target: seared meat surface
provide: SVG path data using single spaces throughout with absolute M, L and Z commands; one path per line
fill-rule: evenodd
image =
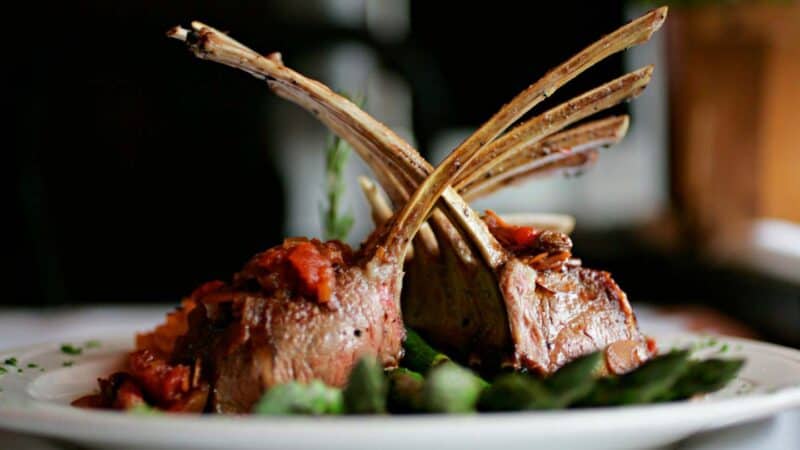
M 509 225 L 489 210 L 484 218 L 492 234 L 517 258 L 510 259 L 499 271 L 498 283 L 489 278 L 481 282 L 482 273 L 475 271 L 470 284 L 461 283 L 477 292 L 440 292 L 444 286 L 452 287 L 458 283 L 435 283 L 450 274 L 464 275 L 465 268 L 452 269 L 461 262 L 445 249 L 437 257 L 408 262 L 403 299 L 404 319 L 409 326 L 418 330 L 433 342 L 466 362 L 484 369 L 496 368 L 503 364 L 548 374 L 575 358 L 597 350 L 607 349 L 607 369 L 614 373 L 622 373 L 636 367 L 651 355 L 646 340 L 639 330 L 635 317 L 625 294 L 614 281 L 609 273 L 580 267 L 579 262 L 570 258 L 572 245 L 569 237 L 561 233 Z
M 392 262 L 369 261 L 365 266 L 351 265 L 343 244 L 295 239 L 255 256 L 235 278 L 233 283 L 205 293 L 196 299 L 198 305 L 189 316 L 189 333 L 178 339 L 174 360 L 186 363 L 201 359 L 204 373 L 211 385 L 211 409 L 217 412 L 240 413 L 249 411 L 265 390 L 276 384 L 292 381 L 308 382 L 316 378 L 332 386 L 343 386 L 353 366 L 362 355 L 377 355 L 386 367 L 396 367 L 402 355 L 402 342 L 405 336 L 396 295 L 399 291 L 399 272 Z M 304 272 L 325 273 L 329 268 L 331 277 L 316 277 Z M 310 254 L 316 255 L 296 266 L 297 258 Z M 317 295 L 327 295 L 324 303 Z
M 500 278 L 501 288 L 504 292 L 511 330 L 514 362 L 516 366 L 536 370 L 543 373 L 551 373 L 574 358 L 595 351 L 604 349 L 618 342 L 607 355 L 608 370 L 617 373 L 625 372 L 636 367 L 650 356 L 645 338 L 640 332 L 627 298 L 608 273 L 565 264 L 559 268 L 537 271 L 514 260 L 504 268 Z

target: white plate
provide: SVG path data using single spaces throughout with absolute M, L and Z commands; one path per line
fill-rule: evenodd
M 725 347 L 724 356 L 746 357 L 747 363 L 739 377 L 723 391 L 699 400 L 657 405 L 560 411 L 447 416 L 437 415 L 350 417 L 237 417 L 173 415 L 145 416 L 114 412 L 85 410 L 68 406 L 71 400 L 95 389 L 97 377 L 106 375 L 118 367 L 132 343 L 130 337 L 103 339 L 100 348 L 86 349 L 81 356 L 66 355 L 59 350 L 60 344 L 41 345 L 0 353 L 0 361 L 15 356 L 22 371 L 10 370 L 0 378 L 0 428 L 58 438 L 84 445 L 117 448 L 291 449 L 308 448 L 384 449 L 453 448 L 638 448 L 669 444 L 696 432 L 758 419 L 800 405 L 800 351 L 759 342 L 729 338 L 718 338 L 718 344 L 711 346 L 708 336 L 684 335 L 657 338 L 661 349 L 700 343 L 704 353 L 714 353 Z M 75 361 L 71 367 L 63 367 L 64 361 Z

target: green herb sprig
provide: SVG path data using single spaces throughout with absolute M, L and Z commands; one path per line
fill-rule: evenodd
M 348 143 L 332 133 L 329 137 L 326 152 L 325 181 L 326 199 L 322 209 L 323 237 L 327 240 L 346 240 L 354 223 L 352 214 L 342 212 L 342 201 L 346 191 L 344 175 L 352 149 Z M 349 98 L 360 107 L 364 104 L 363 98 L 352 99 L 347 95 L 343 95 Z

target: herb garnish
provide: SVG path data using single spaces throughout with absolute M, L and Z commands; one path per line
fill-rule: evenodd
M 70 344 L 62 344 L 60 348 L 61 352 L 66 354 L 73 355 L 79 355 L 82 353 L 83 349 L 80 347 L 74 346 Z
M 68 361 L 64 361 L 62 364 L 63 367 L 69 367 L 73 366 L 74 362 L 74 361 L 66 360 Z
M 85 341 L 84 347 L 87 349 L 97 348 L 101 346 L 101 342 L 98 340 L 90 340 L 86 342 Z
M 323 235 L 326 240 L 336 239 L 342 241 L 346 239 L 354 223 L 354 217 L 350 214 L 342 214 L 341 205 L 345 190 L 345 181 L 344 174 L 349 156 L 352 150 L 348 143 L 337 136 L 331 135 L 328 141 L 326 152 L 326 176 L 325 180 L 326 192 L 326 203 L 322 209 Z M 364 104 L 363 99 L 352 99 L 360 107 Z
M 127 409 L 125 412 L 136 415 L 148 416 L 153 415 L 159 415 L 162 413 L 158 409 L 150 406 L 146 404 L 142 403 Z
M 16 365 L 18 361 L 16 357 L 9 357 L 11 358 L 7 358 L 4 362 L 4 364 L 12 366 L 16 366 Z

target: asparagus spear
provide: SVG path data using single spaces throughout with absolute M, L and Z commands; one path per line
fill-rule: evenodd
M 591 406 L 604 406 L 645 403 L 651 402 L 666 394 L 683 374 L 687 372 L 689 352 L 684 350 L 671 352 L 652 359 L 634 371 L 619 377 L 605 378 L 598 380 L 594 390 L 580 403 Z
M 450 358 L 444 354 L 439 352 L 433 348 L 417 333 L 413 330 L 407 327 L 406 332 L 406 339 L 404 343 L 405 354 L 402 361 L 404 367 L 423 374 L 428 372 L 430 369 L 450 360 Z
M 475 411 L 476 405 L 480 411 L 511 411 L 564 408 L 578 401 L 585 405 L 601 406 L 677 400 L 720 389 L 736 375 L 745 362 L 740 359 L 713 359 L 702 361 L 688 361 L 688 352 L 674 352 L 654 359 L 632 372 L 621 377 L 595 378 L 598 369 L 602 364 L 602 352 L 597 352 L 578 359 L 566 365 L 549 378 L 542 380 L 526 374 L 512 373 L 498 377 L 491 386 L 469 370 L 450 362 L 441 363 L 432 369 L 426 381 L 420 373 L 404 368 L 397 369 L 384 375 L 381 367 L 373 358 L 364 358 L 356 365 L 345 393 L 315 380 L 307 385 L 294 382 L 276 386 L 269 390 L 255 407 L 255 413 L 266 415 L 299 414 L 339 414 L 343 412 L 367 414 L 385 412 L 386 408 L 395 413 L 422 412 L 463 413 Z
M 592 390 L 596 383 L 596 376 L 604 363 L 603 352 L 598 351 L 578 358 L 560 368 L 557 372 L 544 381 L 545 386 L 551 393 L 555 407 L 561 408 L 566 407 L 578 400 L 587 396 Z
M 329 387 L 320 381 L 315 380 L 306 385 L 296 382 L 291 382 L 275 386 L 268 390 L 262 398 L 256 405 L 254 410 L 255 414 L 268 415 L 307 414 L 315 415 L 328 414 L 340 414 L 343 410 L 342 392 L 338 389 Z
M 382 365 L 374 357 L 368 356 L 360 359 L 352 371 L 347 385 L 343 392 L 343 396 L 345 411 L 349 414 L 378 414 L 386 412 L 386 404 L 387 384 Z
M 518 373 L 507 374 L 500 377 L 483 394 L 479 404 L 480 410 L 491 411 L 514 411 L 523 410 L 564 408 L 589 394 L 595 386 L 595 377 L 604 362 L 602 352 L 595 352 L 577 359 L 567 364 L 550 377 L 544 380 L 539 379 L 530 375 Z
M 450 413 L 463 413 L 474 412 L 479 398 L 487 383 L 471 371 L 451 362 L 446 362 L 431 369 L 423 387 L 422 402 L 424 409 L 429 412 Z
M 491 386 L 482 393 L 477 407 L 482 411 L 517 411 L 535 409 L 550 409 L 556 406 L 554 398 L 542 381 L 521 373 L 511 373 L 499 376 Z
M 673 387 L 664 395 L 660 396 L 658 400 L 663 401 L 669 401 L 688 398 L 698 394 L 714 392 L 722 388 L 735 377 L 744 364 L 744 359 L 709 359 L 702 361 L 691 361 L 687 370 L 677 381 Z
M 387 405 L 389 410 L 393 413 L 407 413 L 420 411 L 424 408 L 422 403 L 423 395 L 423 388 L 425 381 L 421 374 L 405 368 L 399 368 L 392 371 L 387 374 L 388 384 L 388 394 Z

